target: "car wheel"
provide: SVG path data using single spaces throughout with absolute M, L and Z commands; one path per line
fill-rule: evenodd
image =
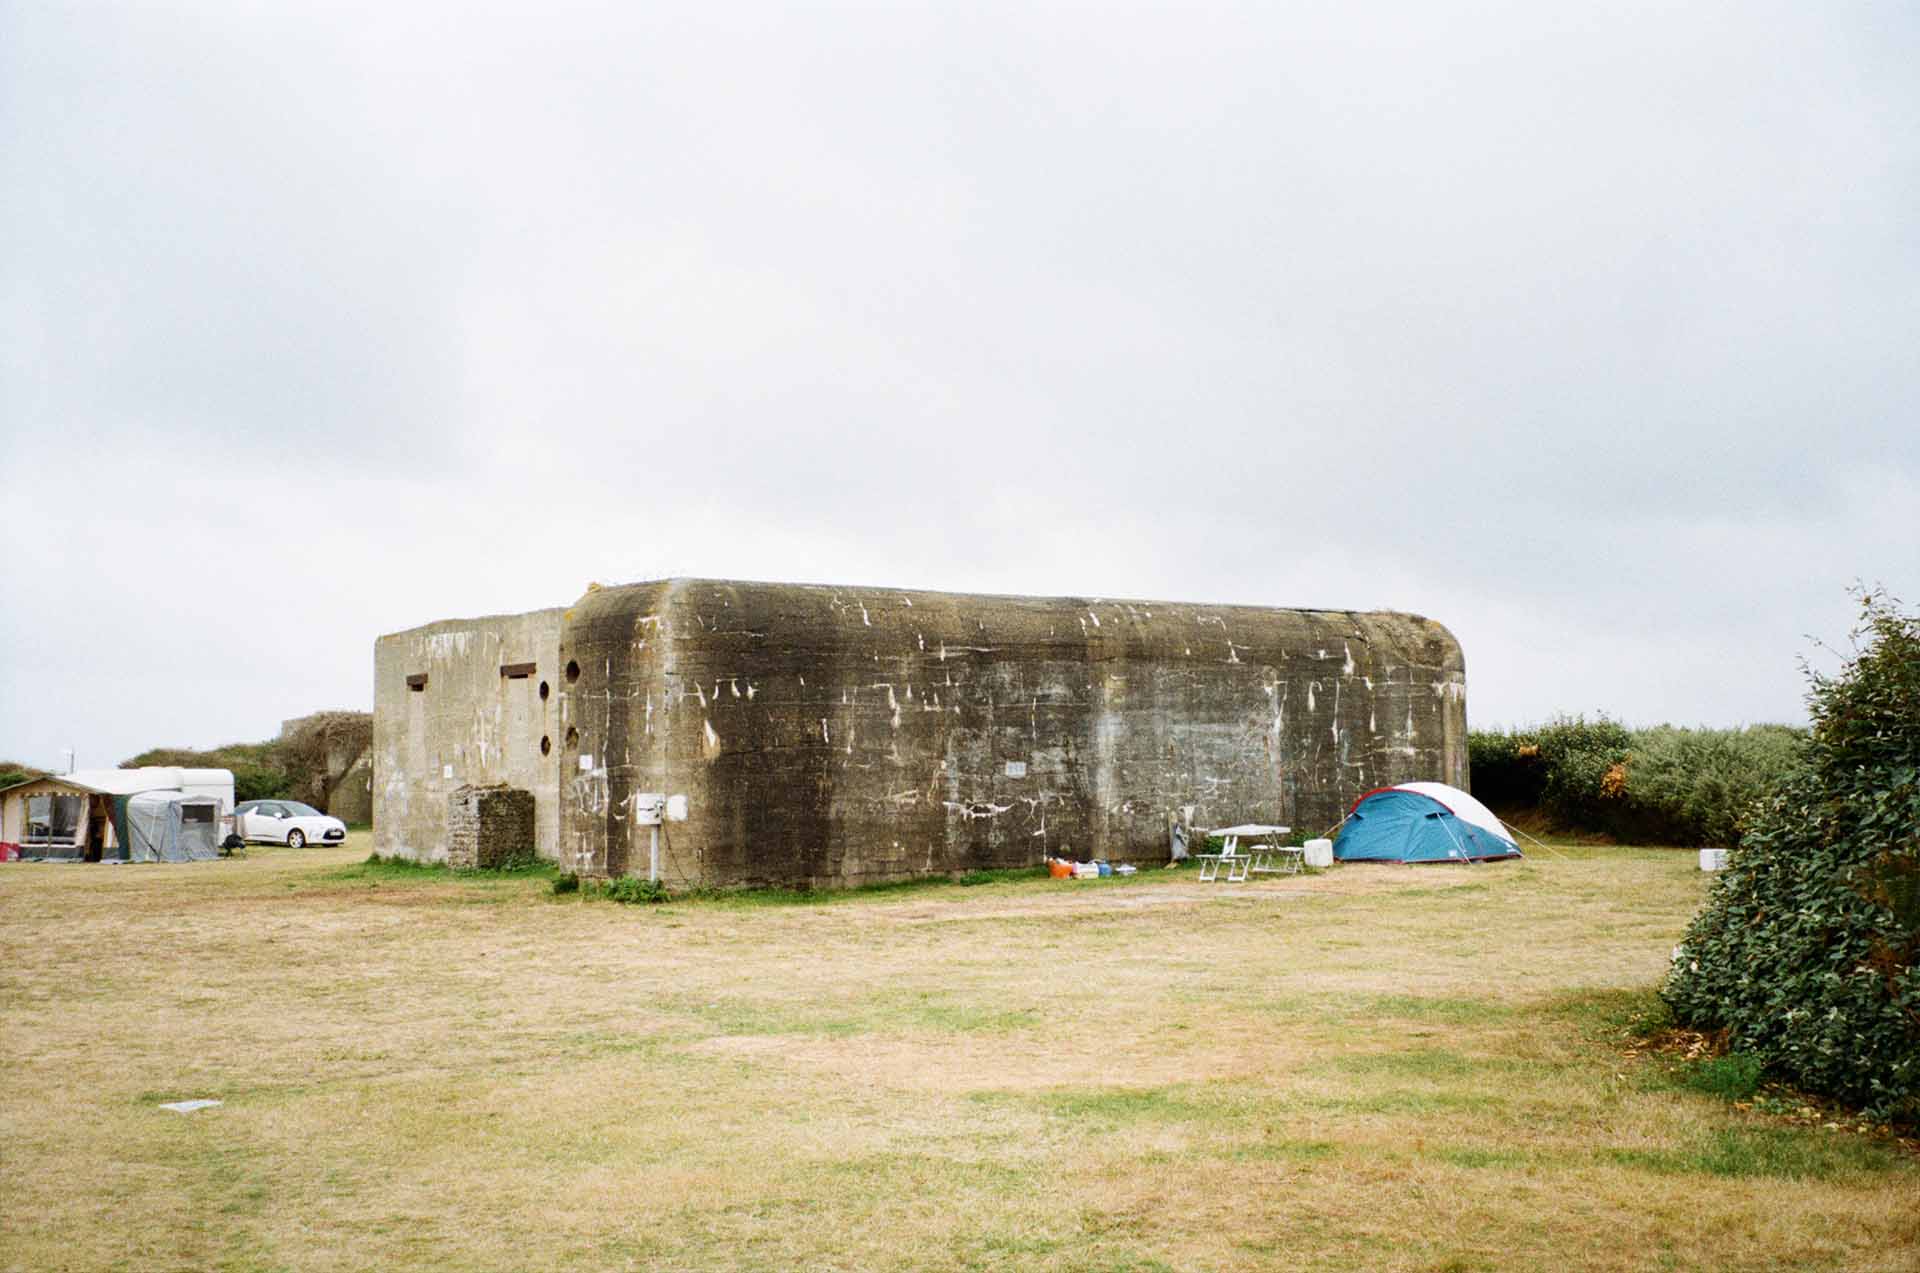
M 294 829 L 289 831 L 286 843 L 287 847 L 296 849 L 303 848 L 306 843 L 306 838 L 300 830 Z

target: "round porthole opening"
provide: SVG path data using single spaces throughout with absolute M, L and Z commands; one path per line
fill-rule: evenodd
M 538 696 L 540 700 L 545 701 L 549 698 L 550 692 L 550 685 L 544 680 L 539 683 L 538 690 Z
M 540 753 L 544 756 L 550 754 L 551 750 L 551 740 L 550 736 L 543 736 L 540 741 L 539 746 Z
M 579 739 L 578 729 L 571 727 L 566 730 L 565 743 L 567 747 L 572 748 L 577 746 Z
M 577 662 L 570 659 L 566 666 L 565 671 L 566 678 L 569 683 L 576 682 L 580 674 L 580 668 Z

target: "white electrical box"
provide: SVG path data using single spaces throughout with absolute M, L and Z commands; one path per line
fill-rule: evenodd
M 665 795 L 654 793 L 643 793 L 633 796 L 634 820 L 637 825 L 656 826 L 662 822 L 667 801 Z

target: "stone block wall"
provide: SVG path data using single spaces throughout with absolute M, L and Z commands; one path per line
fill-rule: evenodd
M 535 798 L 531 792 L 502 785 L 460 787 L 450 795 L 447 819 L 447 864 L 454 869 L 493 869 L 535 855 Z

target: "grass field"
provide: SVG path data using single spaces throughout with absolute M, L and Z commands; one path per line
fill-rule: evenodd
M 0 866 L 0 1269 L 1181 1269 L 1903 1269 L 1920 1267 L 1920 1161 L 1883 1139 L 1774 1120 L 1677 1085 L 1664 1062 L 1626 1059 L 1620 1046 L 1705 888 L 1690 854 L 1610 848 L 1488 867 L 1344 868 L 1310 878 L 1203 887 L 1185 870 L 1110 881 L 946 885 L 807 901 L 747 897 L 634 908 L 553 895 L 545 877 L 478 879 L 364 866 L 365 835 L 346 846 L 179 867 Z M 179 1116 L 159 1104 L 197 1096 L 224 1106 Z

